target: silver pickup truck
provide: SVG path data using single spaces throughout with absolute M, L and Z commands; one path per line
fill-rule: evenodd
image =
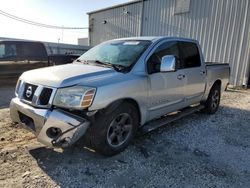
M 226 89 L 229 81 L 230 68 L 228 64 L 205 63 L 200 47 L 197 41 L 189 39 L 165 37 L 137 37 L 135 38 L 127 38 L 108 41 L 96 46 L 84 54 L 71 64 L 38 69 L 23 73 L 19 79 L 16 88 L 16 97 L 12 99 L 10 106 L 10 112 L 13 122 L 23 124 L 37 135 L 38 141 L 48 146 L 65 148 L 80 140 L 89 147 L 104 155 L 115 155 L 126 148 L 137 132 L 145 133 L 196 111 L 200 111 L 212 114 L 216 112 L 219 106 L 221 93 Z

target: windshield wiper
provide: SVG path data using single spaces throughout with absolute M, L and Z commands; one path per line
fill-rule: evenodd
M 118 64 L 112 64 L 108 62 L 103 62 L 99 60 L 85 60 L 77 59 L 74 61 L 79 62 L 85 64 L 89 64 L 89 62 L 96 64 L 98 64 L 102 66 L 113 68 L 115 70 L 119 72 L 127 72 L 128 68 L 128 67 Z
M 112 64 L 112 66 L 115 70 L 116 68 L 116 71 L 123 72 L 127 72 L 128 68 L 128 67 L 118 64 Z
M 93 60 L 94 63 L 106 66 L 106 65 L 109 66 L 110 66 L 110 63 L 108 62 L 104 62 L 97 60 Z
M 88 64 L 88 62 L 84 60 L 78 59 L 77 59 L 73 62 L 79 62 L 84 64 Z
M 101 65 L 110 67 L 119 72 L 125 72 L 123 71 L 127 69 L 127 67 L 122 65 L 116 64 L 112 64 L 108 62 L 104 62 L 97 60 L 92 61 L 97 64 L 100 64 Z

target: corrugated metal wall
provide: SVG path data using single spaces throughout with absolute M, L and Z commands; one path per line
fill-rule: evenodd
M 101 42 L 111 39 L 123 37 L 138 36 L 140 35 L 140 31 L 139 27 L 141 24 L 141 7 L 142 5 L 138 3 L 133 3 L 135 4 L 131 4 L 128 6 L 124 6 L 112 9 L 106 10 L 92 14 L 89 15 L 89 26 L 90 30 L 89 35 L 90 45 L 93 46 L 100 43 Z M 129 11 L 129 14 L 125 13 Z M 106 21 L 106 24 L 103 23 Z
M 200 43 L 203 50 L 206 61 L 229 62 L 231 67 L 231 74 L 230 83 L 236 86 L 247 85 L 249 73 L 250 53 L 250 0 L 191 0 L 190 9 L 189 13 L 178 14 L 174 14 L 176 0 L 147 0 L 142 2 L 126 5 L 116 8 L 90 14 L 90 29 L 92 20 L 93 31 L 90 32 L 90 44 L 95 45 L 103 41 L 115 38 L 134 36 L 157 36 L 161 35 L 172 36 L 179 36 L 197 39 Z M 107 20 L 107 24 L 101 23 L 105 19 Z M 130 14 L 124 14 L 127 10 Z

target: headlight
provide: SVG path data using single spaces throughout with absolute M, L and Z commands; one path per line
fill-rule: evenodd
M 57 90 L 53 103 L 53 105 L 61 107 L 77 109 L 83 109 L 89 107 L 92 103 L 96 90 L 96 88 L 87 87 L 81 86 L 73 86 L 75 87 L 62 88 Z

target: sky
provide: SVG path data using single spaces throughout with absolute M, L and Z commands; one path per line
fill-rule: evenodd
M 5 0 L 1 2 L 0 10 L 21 18 L 45 24 L 69 27 L 88 27 L 88 17 L 87 12 L 88 12 L 126 2 L 129 0 Z M 77 39 L 80 38 L 88 37 L 88 30 L 70 30 L 54 29 L 44 28 L 26 24 L 21 22 L 16 21 L 6 17 L 0 14 L 0 37 L 16 38 L 34 40 L 53 42 L 67 43 L 72 44 L 77 44 Z

